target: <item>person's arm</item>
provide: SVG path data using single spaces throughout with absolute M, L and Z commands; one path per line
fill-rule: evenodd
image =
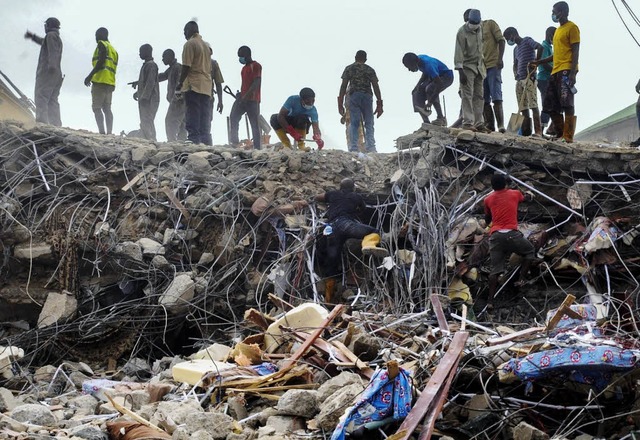
M 502 39 L 498 41 L 498 51 L 499 49 L 498 63 L 497 65 L 498 69 L 503 69 L 504 65 L 503 56 L 504 56 L 505 46 L 505 40 L 503 36 Z M 500 35 L 502 35 L 501 32 Z
M 179 91 L 182 89 L 184 81 L 185 81 L 190 71 L 190 66 L 184 65 L 183 63 L 181 70 L 181 72 L 179 80 L 176 87 L 176 90 Z
M 322 193 L 315 196 L 315 200 L 320 203 L 322 203 L 326 202 L 326 193 Z
M 488 226 L 492 221 L 492 216 L 491 212 L 489 208 L 486 204 L 486 202 L 485 201 L 484 208 L 484 218 L 487 225 Z
M 216 80 L 214 82 L 216 90 L 216 94 L 218 98 L 217 111 L 222 114 L 223 108 L 223 89 L 222 84 L 221 82 Z
M 107 51 L 106 47 L 102 44 L 98 43 L 98 59 L 95 66 L 85 79 L 84 82 L 85 86 L 90 86 L 93 75 L 104 68 L 105 66 L 107 55 Z
M 640 94 L 640 79 L 636 85 L 635 89 L 638 94 Z
M 139 85 L 138 96 L 139 101 L 146 101 L 151 99 L 155 86 L 158 80 L 158 66 L 154 63 L 146 63 L 143 67 L 143 78 Z
M 55 33 L 50 33 L 44 38 L 49 40 L 47 40 L 47 67 L 49 71 L 55 71 L 59 69 L 62 55 L 62 41 L 59 36 Z
M 312 128 L 314 141 L 316 138 L 320 138 L 322 134 L 321 133 L 318 122 L 312 122 Z
M 30 39 L 36 43 L 36 44 L 41 45 L 44 43 L 44 38 L 40 37 L 33 33 L 27 30 L 24 36 L 25 39 Z
M 383 102 L 379 85 L 379 82 L 376 80 L 371 83 L 374 94 L 376 97 L 376 107 L 374 113 L 378 119 L 382 114 L 383 112 Z
M 286 117 L 287 117 L 289 113 L 289 109 L 283 106 L 280 110 L 277 117 L 279 125 L 286 131 L 290 133 L 295 132 L 295 129 L 287 122 Z
M 337 99 L 338 101 L 338 111 L 341 116 L 345 116 L 344 100 L 346 93 L 347 87 L 349 82 L 348 78 L 344 77 L 344 73 L 343 75 L 342 82 L 339 90 L 339 94 Z
M 462 85 L 466 85 L 467 79 L 463 69 L 464 53 L 465 40 L 463 33 L 459 30 L 456 37 L 456 42 L 454 56 L 454 69 L 459 72 L 460 78 L 460 82 Z
M 172 67 L 168 68 L 163 72 L 159 72 L 158 75 L 158 82 L 162 82 L 168 80 L 171 68 Z
M 514 52 L 513 63 L 513 70 L 514 78 L 516 78 L 517 79 L 518 63 L 517 57 L 516 57 Z
M 571 87 L 575 85 L 578 66 L 579 55 L 579 51 L 580 43 L 578 42 L 571 45 L 572 57 L 571 68 L 569 76 L 569 86 Z

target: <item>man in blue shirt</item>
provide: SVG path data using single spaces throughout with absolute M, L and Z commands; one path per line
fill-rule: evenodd
M 304 140 L 310 126 L 313 128 L 313 140 L 318 144 L 318 149 L 322 149 L 324 145 L 319 127 L 317 110 L 314 105 L 315 101 L 315 93 L 311 88 L 305 87 L 300 91 L 299 95 L 292 95 L 287 99 L 278 113 L 271 116 L 270 120 L 270 124 L 275 131 L 277 136 L 285 147 L 292 148 L 291 142 L 287 136 L 287 132 L 297 143 L 298 149 L 305 151 L 311 150 L 305 144 Z
M 419 70 L 422 74 L 419 81 L 412 91 L 412 99 L 415 112 L 419 112 L 425 123 L 430 123 L 429 118 L 432 106 L 436 110 L 437 118 L 431 123 L 434 125 L 447 126 L 446 116 L 443 114 L 439 99 L 439 94 L 441 93 L 453 83 L 454 76 L 452 70 L 439 60 L 425 55 L 417 55 L 411 52 L 405 54 L 402 60 L 405 67 L 412 72 L 416 72 Z

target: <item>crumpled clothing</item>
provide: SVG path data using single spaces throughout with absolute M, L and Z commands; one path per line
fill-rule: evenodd
M 579 335 L 584 335 L 591 332 L 594 336 L 602 337 L 603 335 L 602 329 L 596 327 L 596 322 L 598 314 L 597 308 L 592 304 L 572 304 L 569 308 L 582 316 L 582 319 L 577 319 L 564 315 L 562 317 L 554 329 L 550 333 L 551 336 L 570 331 L 574 332 Z M 553 309 L 547 312 L 546 321 L 547 323 L 553 317 L 557 310 L 558 309 Z
M 586 347 L 561 348 L 534 353 L 522 358 L 514 358 L 503 364 L 500 368 L 502 374 L 511 374 L 523 381 L 529 382 L 526 389 L 531 388 L 533 382 L 551 376 L 555 376 L 566 381 L 571 381 L 590 385 L 597 391 L 603 391 L 611 380 L 614 373 L 634 369 L 640 359 L 640 351 L 624 349 L 608 346 L 589 346 Z
M 590 226 L 592 232 L 583 248 L 584 254 L 590 254 L 600 249 L 604 249 L 612 247 L 620 233 L 620 231 L 607 217 L 596 217 Z
M 400 420 L 405 418 L 411 410 L 412 398 L 412 385 L 410 373 L 399 367 L 399 374 L 393 379 L 389 379 L 387 369 L 378 370 L 374 375 L 356 403 L 348 410 L 346 417 L 342 417 L 332 435 L 331 440 L 343 440 L 347 431 L 351 432 L 359 427 L 371 422 L 380 421 L 391 417 L 394 420 Z

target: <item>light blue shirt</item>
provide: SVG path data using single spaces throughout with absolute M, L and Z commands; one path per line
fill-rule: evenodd
M 299 95 L 293 95 L 287 98 L 282 107 L 288 110 L 288 116 L 292 117 L 300 115 L 304 115 L 310 118 L 312 123 L 318 123 L 318 115 L 317 110 L 315 106 L 313 106 L 309 109 L 305 109 L 302 105 L 302 101 Z

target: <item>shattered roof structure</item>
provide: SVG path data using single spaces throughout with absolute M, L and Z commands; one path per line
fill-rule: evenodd
M 316 152 L 252 151 L 178 143 L 164 143 L 36 125 L 34 129 L 4 122 L 0 127 L 0 153 L 2 188 L 0 237 L 4 255 L 0 293 L 3 338 L 10 349 L 0 351 L 0 372 L 21 400 L 7 429 L 17 431 L 26 418 L 18 412 L 35 394 L 57 399 L 54 384 L 66 393 L 89 393 L 114 416 L 126 412 L 108 400 L 137 391 L 147 400 L 130 405 L 134 413 L 166 434 L 194 435 L 196 425 L 217 422 L 216 438 L 273 437 L 281 431 L 260 418 L 284 417 L 289 431 L 302 429 L 307 437 L 322 438 L 338 426 L 346 434 L 359 423 L 359 395 L 377 402 L 381 392 L 404 397 L 415 388 L 422 391 L 403 412 L 382 412 L 392 418 L 380 427 L 393 438 L 447 434 L 465 439 L 477 433 L 512 436 L 533 429 L 572 438 L 582 432 L 623 437 L 622 423 L 636 423 L 637 297 L 639 290 L 640 152 L 636 149 L 469 132 L 426 125 L 397 141 L 398 153 L 361 156 L 334 150 Z M 485 309 L 489 245 L 481 207 L 494 172 L 506 172 L 515 186 L 534 192 L 534 201 L 520 204 L 521 230 L 536 247 L 536 262 L 526 286 L 513 286 L 519 262 L 512 257 L 492 309 Z M 351 176 L 368 203 L 365 221 L 383 231 L 387 259 L 363 256 L 358 242 L 348 242 L 343 253 L 338 305 L 323 305 L 322 236 L 324 206 L 313 202 L 314 195 L 337 188 L 342 178 Z M 229 345 L 219 357 L 206 350 L 202 361 L 186 361 L 183 357 L 215 342 Z M 53 415 L 40 425 L 64 429 L 65 415 Z M 263 415 L 265 402 L 277 402 L 277 414 Z M 159 396 L 147 378 L 168 388 Z M 177 419 L 173 425 L 161 416 L 162 407 Z M 335 386 L 333 380 L 347 374 L 357 377 Z M 314 401 L 307 412 L 301 403 L 293 397 Z M 313 390 L 329 377 L 332 388 Z M 48 365 L 46 380 L 35 375 Z M 235 408 L 222 415 L 219 404 Z M 60 412 L 71 411 L 62 398 Z

